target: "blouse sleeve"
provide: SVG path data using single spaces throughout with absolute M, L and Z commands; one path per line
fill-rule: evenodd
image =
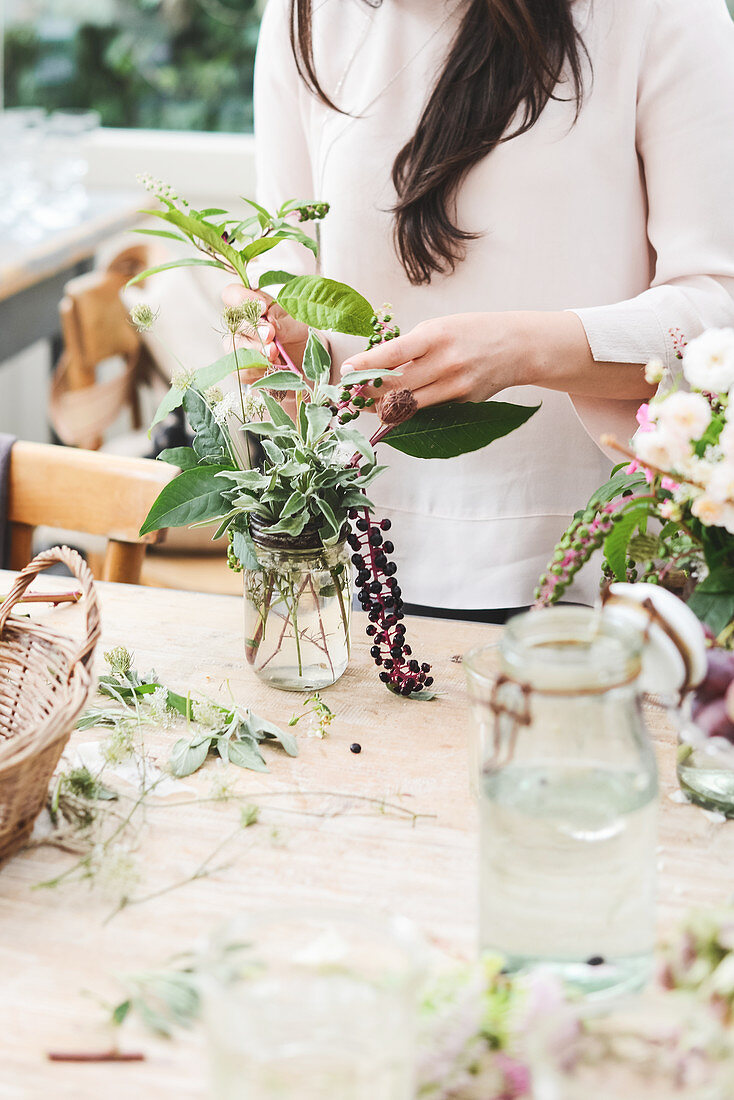
M 639 72 L 637 111 L 637 147 L 644 172 L 648 197 L 648 237 L 656 257 L 654 275 L 650 288 L 635 298 L 617 304 L 574 310 L 583 323 L 594 359 L 599 362 L 644 363 L 655 357 L 673 367 L 675 350 L 669 331 L 676 328 L 690 341 L 706 328 L 734 325 L 734 217 L 731 210 L 734 179 L 734 25 L 723 0 L 654 0 Z
M 305 119 L 305 97 L 310 95 L 297 71 L 289 37 L 288 4 L 283 0 L 269 0 L 262 19 L 255 65 L 254 98 L 255 158 L 258 201 L 270 211 L 293 199 L 308 201 L 315 200 L 312 167 L 307 142 Z M 303 245 L 284 241 L 272 251 L 264 254 L 254 266 L 261 270 L 272 267 L 287 270 L 295 274 L 311 274 L 315 269 L 314 257 Z M 315 223 L 305 222 L 298 227 L 306 232 Z

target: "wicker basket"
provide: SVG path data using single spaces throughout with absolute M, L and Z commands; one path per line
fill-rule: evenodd
M 91 572 L 79 554 L 67 547 L 56 547 L 38 555 L 19 575 L 7 597 L 0 607 L 0 862 L 9 858 L 27 841 L 36 818 L 43 808 L 53 772 L 92 687 L 92 657 L 100 631 L 99 611 Z M 11 613 L 34 577 L 55 563 L 64 563 L 81 583 L 86 609 L 86 635 L 83 645 L 57 634 L 46 626 Z

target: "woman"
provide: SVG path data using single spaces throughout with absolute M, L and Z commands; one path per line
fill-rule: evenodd
M 730 211 L 734 164 L 734 28 L 721 0 L 307 0 L 270 0 L 261 29 L 255 88 L 258 187 L 263 204 L 271 208 L 291 197 L 326 199 L 332 209 L 322 228 L 322 271 L 359 289 L 373 304 L 388 301 L 404 335 L 367 353 L 351 338 L 330 338 L 336 365 L 401 367 L 400 377 L 385 384 L 413 390 L 419 405 L 495 397 L 543 407 L 523 428 L 482 451 L 447 461 L 420 462 L 389 451 L 390 470 L 373 487 L 377 511 L 392 518 L 404 598 L 412 604 L 491 619 L 528 603 L 550 550 L 573 513 L 608 475 L 612 463 L 595 442 L 604 429 L 631 436 L 636 406 L 650 393 L 642 366 L 653 357 L 674 364 L 676 328 L 690 340 L 707 327 L 734 324 L 734 222 Z M 272 305 L 267 317 L 295 356 L 303 351 L 303 330 Z

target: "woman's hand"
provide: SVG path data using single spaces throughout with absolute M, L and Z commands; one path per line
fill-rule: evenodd
M 294 364 L 301 367 L 308 336 L 308 327 L 292 318 L 264 291 L 247 289 L 240 284 L 230 284 L 223 291 L 222 298 L 225 306 L 238 306 L 251 299 L 262 303 L 262 316 L 258 325 L 244 330 L 234 338 L 237 347 L 258 351 L 274 364 L 282 360 L 276 340 Z M 262 375 L 262 370 L 240 371 L 242 382 L 251 382 Z
M 465 313 L 424 321 L 406 334 L 350 358 L 342 366 L 342 372 L 375 368 L 400 371 L 393 377 L 385 377 L 382 388 L 362 391 L 378 399 L 391 390 L 411 390 L 419 408 L 454 401 L 485 401 L 510 386 L 536 385 L 580 396 L 615 398 L 647 398 L 655 390 L 645 382 L 643 365 L 619 363 L 604 364 L 594 361 L 582 322 L 574 312 L 533 312 Z
M 526 384 L 527 363 L 531 333 L 524 313 L 469 313 L 428 320 L 421 323 L 408 333 L 350 358 L 342 367 L 342 371 L 380 368 L 400 371 L 396 376 L 384 378 L 381 389 L 368 391 L 370 396 L 381 397 L 389 390 L 411 389 L 420 408 L 450 401 L 484 401 L 509 386 Z

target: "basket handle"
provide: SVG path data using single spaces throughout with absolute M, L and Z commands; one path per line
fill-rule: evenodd
M 86 637 L 82 647 L 74 663 L 81 662 L 86 668 L 89 664 L 101 632 L 99 608 L 92 574 L 87 564 L 78 552 L 66 546 L 57 546 L 40 553 L 19 573 L 9 593 L 0 607 L 0 637 L 12 611 L 36 576 L 54 564 L 61 563 L 67 567 L 81 584 L 85 601 L 86 615 Z

